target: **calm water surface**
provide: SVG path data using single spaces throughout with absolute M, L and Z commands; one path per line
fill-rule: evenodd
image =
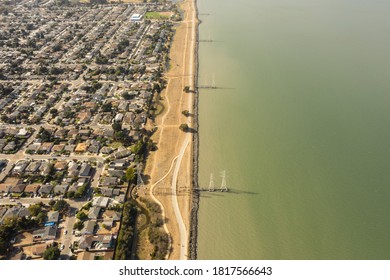
M 201 14 L 200 39 L 215 39 L 215 43 L 200 43 L 200 84 L 211 84 L 213 75 L 219 90 L 200 90 L 200 184 L 208 188 L 210 173 L 214 173 L 216 186 L 221 183 L 219 172 L 226 169 L 230 193 L 202 193 L 199 217 L 199 259 L 390 259 L 390 16 L 390 1 L 369 0 L 198 0 L 199 13 L 210 13 L 209 17 Z

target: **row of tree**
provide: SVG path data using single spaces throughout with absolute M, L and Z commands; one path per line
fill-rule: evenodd
M 134 229 L 136 221 L 137 213 L 138 212 L 136 204 L 134 201 L 128 201 L 124 203 L 123 213 L 121 227 L 117 240 L 116 248 L 115 253 L 115 260 L 125 260 L 131 258 L 131 251 L 133 242 L 134 234 Z

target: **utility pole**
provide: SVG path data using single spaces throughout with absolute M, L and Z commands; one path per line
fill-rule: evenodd
M 221 191 L 229 192 L 228 191 L 226 180 L 226 172 L 225 170 L 221 172 L 222 181 L 221 186 Z
M 210 192 L 214 192 L 215 190 L 215 188 L 213 178 L 213 173 L 211 173 L 210 176 L 209 191 Z

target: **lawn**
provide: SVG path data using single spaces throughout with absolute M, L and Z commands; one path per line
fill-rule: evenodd
M 148 19 L 169 19 L 169 15 L 156 12 L 148 12 L 145 14 L 145 18 Z

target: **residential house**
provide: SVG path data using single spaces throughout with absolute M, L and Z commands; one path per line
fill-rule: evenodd
M 92 167 L 87 163 L 83 163 L 81 166 L 79 176 L 82 177 L 88 177 L 90 175 Z
M 34 239 L 47 240 L 52 240 L 56 238 L 57 228 L 57 226 L 55 225 L 53 226 L 48 226 L 41 229 L 35 230 L 32 234 Z
M 69 184 L 59 184 L 54 187 L 53 191 L 55 194 L 59 194 L 64 195 L 67 191 L 69 187 Z
M 26 186 L 25 184 L 17 184 L 19 185 L 15 185 L 11 187 L 9 191 L 12 193 L 22 193 L 24 190 Z
M 92 204 L 94 206 L 98 206 L 103 208 L 107 208 L 108 205 L 110 201 L 110 199 L 106 197 L 96 197 L 98 198 L 94 198 Z
M 53 186 L 49 184 L 44 184 L 46 185 L 42 185 L 38 191 L 38 193 L 43 194 L 48 194 L 52 193 L 54 187 Z
M 88 213 L 88 218 L 91 219 L 98 219 L 98 218 L 100 214 L 100 212 L 102 208 L 98 206 L 93 206 L 95 207 L 91 207 Z
M 96 222 L 91 220 L 89 220 L 85 222 L 84 227 L 80 232 L 82 235 L 90 234 L 93 234 L 94 233 L 95 225 L 96 227 Z
M 39 189 L 41 185 L 39 184 L 30 184 L 28 185 L 27 185 L 24 191 L 25 193 L 30 194 L 37 194 Z
M 59 212 L 57 211 L 50 211 L 49 213 L 48 211 L 47 219 L 47 223 L 49 223 L 53 222 L 57 224 L 59 219 Z

